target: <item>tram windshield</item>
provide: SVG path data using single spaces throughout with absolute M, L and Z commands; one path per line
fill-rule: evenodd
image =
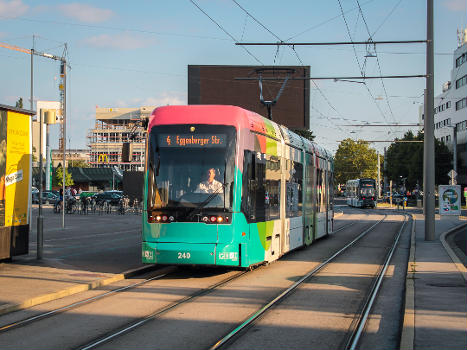
M 199 208 L 231 209 L 233 188 L 235 149 L 235 128 L 227 126 L 197 125 L 177 125 L 153 127 L 149 138 L 148 153 L 148 210 L 161 209 L 178 210 L 186 207 L 189 211 Z
M 373 181 L 366 180 L 362 180 L 360 186 L 360 195 L 363 196 L 372 197 L 370 196 L 375 196 L 376 191 L 375 186 L 375 182 Z

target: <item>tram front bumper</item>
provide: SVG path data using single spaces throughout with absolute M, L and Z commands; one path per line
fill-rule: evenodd
M 203 265 L 220 265 L 237 266 L 240 264 L 239 249 L 238 245 L 227 244 L 175 243 L 165 243 L 143 242 L 142 247 L 142 263 L 172 264 Z

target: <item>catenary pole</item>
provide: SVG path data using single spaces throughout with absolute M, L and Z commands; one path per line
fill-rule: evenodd
M 425 104 L 424 135 L 424 198 L 425 228 L 425 241 L 431 241 L 435 239 L 435 172 L 434 123 L 434 66 L 433 43 L 433 0 L 427 0 L 427 33 L 426 56 L 426 77 Z

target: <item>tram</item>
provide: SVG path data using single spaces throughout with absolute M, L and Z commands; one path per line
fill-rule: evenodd
M 320 146 L 257 114 L 239 107 L 222 105 L 191 105 L 187 106 L 168 106 L 156 108 L 149 119 L 144 190 L 142 237 L 142 263 L 235 266 L 245 268 L 275 260 L 293 249 L 309 245 L 315 240 L 333 231 L 333 159 L 331 154 Z
M 376 180 L 369 178 L 364 178 L 362 179 L 358 179 L 348 180 L 346 184 L 346 200 L 348 205 L 354 207 L 362 207 L 360 208 L 368 207 L 375 208 L 377 203 L 376 190 Z

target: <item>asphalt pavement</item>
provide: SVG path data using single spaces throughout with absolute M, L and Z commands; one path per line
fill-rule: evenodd
M 33 229 L 30 236 L 30 253 L 0 263 L 0 315 L 29 307 L 108 284 L 127 278 L 142 269 L 153 268 L 141 264 L 141 216 L 133 214 L 122 215 L 114 214 L 101 215 L 95 214 L 87 216 L 76 214 L 66 216 L 66 229 L 61 229 L 61 215 L 53 214 L 51 208 L 45 208 L 44 213 L 44 257 L 40 262 L 36 258 L 36 221 L 37 209 L 33 211 Z M 423 216 L 420 210 L 408 208 L 405 212 L 413 214 L 415 220 L 406 283 L 406 304 L 404 322 L 400 348 L 405 350 L 418 349 L 467 349 L 467 303 L 465 241 L 467 221 L 465 217 L 436 218 L 436 238 L 432 241 L 425 241 Z

